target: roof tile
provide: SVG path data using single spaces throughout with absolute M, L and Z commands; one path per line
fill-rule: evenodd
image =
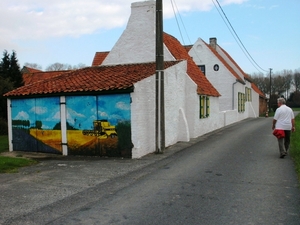
M 177 60 L 187 60 L 187 73 L 190 77 L 197 85 L 198 86 L 197 91 L 198 94 L 213 96 L 217 97 L 221 95 L 219 93 L 208 80 L 189 55 L 187 51 L 180 43 L 177 39 L 170 35 L 166 33 L 164 33 L 164 42 L 167 47 L 171 53 L 176 59 Z
M 93 59 L 92 66 L 97 66 L 101 65 L 104 60 L 109 53 L 110 52 L 96 52 L 94 57 Z
M 155 61 L 151 63 L 131 64 L 118 65 L 104 66 L 88 67 L 80 69 L 62 73 L 56 76 L 20 87 L 5 94 L 4 96 L 26 96 L 31 95 L 72 93 L 79 92 L 89 92 L 93 91 L 98 92 L 106 90 L 123 90 L 132 88 L 135 83 L 156 73 L 156 66 Z M 165 69 L 176 64 L 181 61 L 173 61 L 164 63 Z

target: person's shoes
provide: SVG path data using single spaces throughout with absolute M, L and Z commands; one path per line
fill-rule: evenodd
M 279 158 L 283 158 L 287 155 L 283 154 L 279 156 L 281 157 Z

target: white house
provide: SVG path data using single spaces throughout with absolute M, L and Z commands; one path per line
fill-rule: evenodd
M 111 51 L 95 55 L 93 66 L 63 73 L 21 87 L 6 94 L 8 104 L 10 151 L 33 151 L 48 152 L 66 155 L 91 155 L 126 156 L 134 158 L 138 158 L 155 151 L 155 27 L 156 1 L 145 1 L 132 3 L 131 7 L 132 11 L 126 28 Z M 250 83 L 241 72 L 236 72 L 227 60 L 224 53 L 218 53 L 199 39 L 188 53 L 178 40 L 165 32 L 163 39 L 164 44 L 165 75 L 164 79 L 165 109 L 165 138 L 166 148 L 180 141 L 187 141 L 227 125 L 255 115 L 257 109 Z M 205 65 L 205 75 L 198 66 Z
M 189 48 L 189 54 L 198 66 L 205 74 L 207 78 L 220 93 L 220 111 L 228 112 L 231 111 L 236 114 L 235 119 L 238 121 L 250 117 L 259 117 L 259 93 L 257 93 L 257 89 L 253 89 L 251 81 L 247 75 L 230 56 L 227 52 L 218 45 L 216 38 L 210 38 L 210 43 L 208 44 L 200 38 L 199 38 L 194 45 Z

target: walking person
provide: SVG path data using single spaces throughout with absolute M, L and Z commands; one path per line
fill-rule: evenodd
M 291 131 L 294 132 L 295 130 L 295 125 L 294 114 L 291 108 L 285 105 L 286 102 L 284 98 L 278 98 L 277 101 L 278 107 L 275 112 L 275 114 L 273 120 L 272 129 L 277 131 L 277 130 L 282 132 L 282 136 L 279 136 L 278 139 L 279 150 L 280 154 L 280 158 L 284 158 L 287 154 L 288 150 L 289 150 L 290 142 Z

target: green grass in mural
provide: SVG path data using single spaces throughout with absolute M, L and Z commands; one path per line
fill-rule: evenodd
M 296 131 L 292 133 L 291 140 L 291 145 L 290 154 L 294 161 L 295 165 L 295 169 L 298 175 L 299 181 L 300 179 L 300 138 L 299 140 L 300 132 L 300 114 L 298 114 L 295 118 L 295 123 Z
M 0 153 L 5 152 L 7 152 L 9 150 L 8 141 L 8 136 L 6 135 L 0 135 Z
M 12 157 L 0 156 L 0 173 L 13 173 L 18 172 L 18 168 L 33 165 L 37 163 L 37 162 L 33 160 L 22 158 L 16 158 Z

